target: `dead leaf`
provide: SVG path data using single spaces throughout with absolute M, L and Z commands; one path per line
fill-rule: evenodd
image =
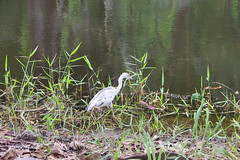
M 99 153 L 93 153 L 93 155 L 88 157 L 86 157 L 82 160 L 100 160 L 101 158 L 101 154 Z
M 204 90 L 212 89 L 216 90 L 217 89 L 221 89 L 223 87 L 219 86 L 215 87 L 208 86 L 204 88 L 206 89 Z
M 147 103 L 143 101 L 141 101 L 137 102 L 146 106 L 148 106 L 148 104 Z
M 154 110 L 156 108 L 153 106 L 148 106 L 147 108 L 151 110 Z
M 216 89 L 214 90 L 218 89 L 221 89 L 223 87 L 219 86 L 217 87 L 213 87 L 210 89 Z
M 199 141 L 197 143 L 197 148 L 200 150 L 204 142 L 203 140 Z
M 208 86 L 204 88 L 206 89 L 204 90 L 211 89 L 211 88 L 212 87 Z
M 17 158 L 17 155 L 16 150 L 17 149 L 13 148 L 10 147 L 6 153 L 2 156 L 1 160 L 13 160 Z
M 43 151 L 39 149 L 35 150 L 37 151 L 31 153 L 31 156 L 35 157 L 39 159 L 43 159 L 44 157 Z
M 0 138 L 4 137 L 8 131 L 7 127 L 0 129 Z

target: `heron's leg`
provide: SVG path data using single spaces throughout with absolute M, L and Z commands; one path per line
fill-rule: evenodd
M 112 105 L 112 101 L 110 104 L 112 110 L 112 114 L 113 118 L 117 118 L 114 116 L 113 106 Z
M 103 115 L 103 111 L 101 107 L 96 107 L 94 108 L 98 109 L 99 113 L 98 111 L 99 115 L 97 116 L 99 120 Z
M 89 123 L 90 121 L 95 107 L 93 107 L 91 111 L 91 113 L 89 117 Z
M 93 112 L 95 107 L 93 107 L 91 113 L 90 117 L 92 117 Z
M 91 112 L 91 116 L 90 116 L 91 118 L 94 111 L 95 108 L 102 112 L 102 109 L 99 107 L 93 107 L 92 111 Z

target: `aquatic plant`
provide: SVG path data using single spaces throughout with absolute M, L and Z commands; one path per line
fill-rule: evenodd
M 67 157 L 62 148 L 52 141 L 63 144 L 67 144 L 66 147 L 71 153 L 71 157 L 78 158 L 88 157 L 105 159 L 109 158 L 120 159 L 126 157 L 125 153 L 132 154 L 130 158 L 139 158 L 144 157 L 155 160 L 164 157 L 203 158 L 211 158 L 220 153 L 224 157 L 235 159 L 239 155 L 238 150 L 240 142 L 239 129 L 240 120 L 239 115 L 235 114 L 232 117 L 231 113 L 239 113 L 239 100 L 236 93 L 226 87 L 231 92 L 227 94 L 219 87 L 211 87 L 212 83 L 210 77 L 210 68 L 207 69 L 207 87 L 201 80 L 201 88 L 191 95 L 187 96 L 172 94 L 165 88 L 164 69 L 162 69 L 162 75 L 160 91 L 151 91 L 147 85 L 153 67 L 147 67 L 147 61 L 148 53 L 139 58 L 132 56 L 133 62 L 129 63 L 133 67 L 128 71 L 137 81 L 133 84 L 128 81 L 124 81 L 123 85 L 133 93 L 122 94 L 118 95 L 114 104 L 114 113 L 119 120 L 112 119 L 111 110 L 104 110 L 100 112 L 95 112 L 91 117 L 84 110 L 89 100 L 83 93 L 82 86 L 85 85 L 91 88 L 90 95 L 105 87 L 99 78 L 101 71 L 95 71 L 87 57 L 88 56 L 77 56 L 77 51 L 80 46 L 80 43 L 71 53 L 65 52 L 62 58 L 55 56 L 51 59 L 43 56 L 43 60 L 34 60 L 33 57 L 37 50 L 36 47 L 28 57 L 21 57 L 16 59 L 21 65 L 23 73 L 23 78 L 19 80 L 12 78 L 8 62 L 8 58 L 6 55 L 4 69 L 5 69 L 4 82 L 0 83 L 6 87 L 1 92 L 0 97 L 1 101 L 0 108 L 1 121 L 0 126 L 1 133 L 9 133 L 3 135 L 4 139 L 0 137 L 1 141 L 4 142 L 9 135 L 23 137 L 26 135 L 35 139 L 39 146 L 34 146 L 42 149 L 41 157 L 45 158 L 56 152 L 56 147 L 59 155 Z M 74 69 L 79 66 L 74 62 L 83 61 L 89 69 L 88 75 L 84 75 L 79 81 L 74 78 Z M 42 74 L 36 75 L 36 64 L 46 62 L 47 66 L 40 67 Z M 216 144 L 223 138 L 227 144 L 223 144 L 229 149 L 221 148 Z M 214 99 L 214 91 L 218 91 L 223 95 L 223 99 Z M 70 92 L 71 87 L 79 88 L 78 95 Z M 229 126 L 225 127 L 224 125 L 229 117 L 232 120 Z M 188 117 L 190 123 L 184 120 L 184 123 L 180 122 L 182 117 Z M 106 130 L 110 130 L 111 136 L 106 136 Z M 113 83 L 109 76 L 109 84 Z M 217 120 L 212 120 L 213 116 Z M 120 132 L 115 130 L 120 128 Z

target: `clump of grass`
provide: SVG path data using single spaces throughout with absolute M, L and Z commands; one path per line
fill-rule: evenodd
M 155 67 L 151 67 L 147 66 L 148 62 L 147 61 L 148 55 L 146 52 L 142 57 L 138 58 L 131 56 L 134 62 L 133 63 L 127 62 L 127 64 L 131 66 L 134 69 L 129 71 L 136 80 L 136 84 L 135 82 L 132 86 L 134 86 L 133 90 L 135 101 L 139 101 L 144 97 L 142 97 L 146 91 L 149 92 L 150 92 L 150 90 L 147 85 L 148 78 L 150 77 L 151 73 L 154 68 Z M 149 72 L 146 72 L 147 71 Z
M 32 119 L 31 113 L 40 111 L 47 110 L 46 115 L 42 116 L 40 115 L 41 118 L 40 121 L 46 121 L 47 126 L 46 127 L 49 131 L 51 130 L 56 133 L 54 128 L 56 123 L 63 127 L 71 120 L 74 126 L 73 120 L 74 118 L 72 106 L 73 102 L 71 96 L 69 96 L 69 90 L 70 86 L 78 86 L 84 84 L 85 75 L 81 80 L 77 80 L 72 77 L 74 73 L 74 67 L 80 67 L 74 64 L 75 62 L 80 60 L 84 60 L 90 69 L 92 69 L 91 64 L 86 56 L 82 56 L 74 58 L 77 51 L 81 44 L 80 44 L 70 53 L 64 51 L 65 64 L 63 65 L 60 57 L 58 62 L 56 55 L 51 60 L 47 57 L 44 56 L 44 59 L 48 66 L 46 67 L 42 67 L 43 74 L 35 76 L 34 72 L 36 68 L 36 64 L 43 61 L 36 60 L 32 60 L 33 55 L 37 52 L 37 46 L 31 53 L 28 57 L 21 57 L 21 59 L 17 58 L 17 60 L 21 65 L 23 73 L 23 77 L 20 81 L 12 78 L 11 75 L 10 70 L 8 67 L 8 60 L 6 55 L 5 66 L 5 85 L 4 96 L 8 103 L 6 103 L 5 111 L 9 117 L 10 122 L 12 123 L 13 131 L 17 132 L 20 128 L 21 122 L 27 127 L 29 131 L 34 132 L 34 126 L 29 123 Z M 21 118 L 19 120 L 19 114 Z M 13 122 L 17 122 L 17 124 Z
M 48 143 L 41 130 L 46 130 L 49 137 L 56 136 L 67 133 L 73 136 L 80 134 L 92 135 L 93 139 L 85 142 L 84 149 L 88 148 L 86 144 L 90 143 L 100 148 L 104 147 L 103 140 L 96 136 L 96 133 L 101 133 L 103 138 L 105 129 L 118 127 L 124 130 L 119 138 L 118 136 L 116 141 L 110 138 L 106 140 L 111 146 L 110 151 L 103 156 L 106 158 L 110 157 L 116 159 L 125 151 L 130 151 L 133 153 L 146 152 L 147 159 L 160 159 L 174 149 L 180 157 L 209 158 L 216 153 L 220 153 L 230 158 L 235 158 L 232 153 L 237 154 L 239 143 L 239 126 L 240 116 L 236 119 L 232 121 L 233 135 L 236 141 L 235 143 L 228 141 L 231 150 L 215 147 L 213 152 L 210 147 L 214 147 L 214 143 L 213 139 L 228 138 L 223 127 L 226 117 L 218 115 L 214 106 L 218 105 L 222 105 L 226 108 L 233 106 L 235 112 L 239 112 L 239 100 L 233 95 L 227 95 L 222 93 L 226 99 L 217 102 L 213 101 L 212 91 L 209 87 L 207 95 L 202 81 L 199 94 L 196 89 L 196 95 L 202 95 L 198 98 L 185 99 L 180 96 L 180 100 L 175 105 L 168 96 L 168 91 L 165 87 L 164 70 L 162 69 L 161 87 L 159 92 L 150 90 L 147 85 L 147 82 L 150 77 L 153 67 L 148 67 L 147 62 L 148 54 L 144 54 L 142 57 L 138 58 L 131 56 L 134 62 L 128 64 L 132 66 L 131 74 L 137 81 L 133 83 L 129 81 L 124 81 L 124 86 L 129 87 L 131 92 L 130 94 L 119 94 L 116 99 L 114 106 L 116 108 L 115 113 L 120 121 L 113 121 L 109 110 L 103 111 L 99 113 L 95 113 L 91 116 L 84 111 L 76 109 L 77 104 L 70 92 L 70 88 L 78 86 L 88 85 L 92 94 L 105 87 L 99 78 L 100 72 L 93 69 L 90 62 L 86 56 L 77 56 L 77 51 L 80 47 L 80 43 L 71 53 L 65 52 L 63 57 L 58 59 L 56 56 L 51 59 L 45 56 L 43 61 L 33 60 L 33 57 L 37 50 L 36 47 L 28 57 L 23 57 L 16 59 L 21 65 L 23 72 L 23 77 L 20 81 L 12 78 L 8 63 L 8 57 L 5 58 L 5 71 L 4 80 L 5 89 L 0 97 L 5 97 L 6 102 L 2 106 L 3 115 L 0 120 L 5 122 L 0 124 L 0 127 L 8 125 L 15 135 L 19 135 L 26 132 L 25 130 L 38 137 L 39 144 L 43 144 Z M 181 114 L 180 107 L 184 108 L 184 114 L 189 116 L 193 121 L 193 125 L 180 124 L 175 120 L 178 125 L 166 123 L 164 117 Z M 90 70 L 92 74 L 83 76 L 81 80 L 77 80 L 73 78 L 74 72 L 74 67 L 80 67 L 74 63 L 78 61 L 84 61 Z M 41 68 L 42 74 L 35 76 L 36 64 L 44 61 L 48 65 Z M 131 136 L 134 142 L 135 148 L 125 149 L 127 136 Z M 164 147 L 160 148 L 156 146 L 158 138 L 165 138 Z M 207 85 L 211 85 L 210 78 L 210 70 L 208 66 L 207 71 Z M 192 112 L 189 108 L 196 103 L 197 110 Z M 84 99 L 81 93 L 80 100 L 87 105 L 88 100 Z M 216 123 L 210 120 L 210 116 L 217 116 Z M 94 158 L 94 152 L 90 149 L 89 154 Z M 109 75 L 109 86 L 113 83 Z M 129 128 L 128 133 L 123 127 Z M 65 63 L 61 63 L 64 58 Z M 49 145 L 47 151 L 50 152 Z M 178 145 L 174 146 L 175 141 Z M 170 106 L 173 108 L 171 111 Z

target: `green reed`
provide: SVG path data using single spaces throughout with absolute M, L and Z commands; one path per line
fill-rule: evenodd
M 161 84 L 159 93 L 151 91 L 147 85 L 149 79 L 154 68 L 148 66 L 148 53 L 139 58 L 131 56 L 133 62 L 127 62 L 135 69 L 127 71 L 137 80 L 135 83 L 127 80 L 123 83 L 124 87 L 128 87 L 132 94 L 125 95 L 119 94 L 114 102 L 115 113 L 120 121 L 113 120 L 111 116 L 111 110 L 93 112 L 92 116 L 84 111 L 75 109 L 77 102 L 73 101 L 73 95 L 70 95 L 70 88 L 79 86 L 88 85 L 91 95 L 106 86 L 99 79 L 101 71 L 95 71 L 92 66 L 89 59 L 85 56 L 78 56 L 77 51 L 81 44 L 79 44 L 71 53 L 64 52 L 63 57 L 58 58 L 55 56 L 51 59 L 45 56 L 43 60 L 34 60 L 33 57 L 37 50 L 37 46 L 28 57 L 21 57 L 16 59 L 22 67 L 23 77 L 20 81 L 11 77 L 11 73 L 8 64 L 8 58 L 6 55 L 4 69 L 5 70 L 4 81 L 5 89 L 3 95 L 6 100 L 4 112 L 5 117 L 0 117 L 1 121 L 10 121 L 11 128 L 16 135 L 21 133 L 21 131 L 27 129 L 31 134 L 38 135 L 38 140 L 40 144 L 46 143 L 45 139 L 37 129 L 40 126 L 57 136 L 62 133 L 58 129 L 60 128 L 72 135 L 79 134 L 90 134 L 95 137 L 95 131 L 104 135 L 104 129 L 110 127 L 129 128 L 132 134 L 137 134 L 142 139 L 135 139 L 135 143 L 142 143 L 146 150 L 148 159 L 160 159 L 162 153 L 157 150 L 150 133 L 157 133 L 161 136 L 166 135 L 173 135 L 167 141 L 170 145 L 170 140 L 174 139 L 179 135 L 190 134 L 194 143 L 198 144 L 199 139 L 203 140 L 198 151 L 197 147 L 193 153 L 196 158 L 203 156 L 208 159 L 208 155 L 204 151 L 205 146 L 211 143 L 211 139 L 221 136 L 228 136 L 223 134 L 224 130 L 222 126 L 226 117 L 213 114 L 215 111 L 214 105 L 233 106 L 235 112 L 239 112 L 239 100 L 233 95 L 224 94 L 224 100 L 219 100 L 216 102 L 209 100 L 205 93 L 202 77 L 201 80 L 201 93 L 196 92 L 196 95 L 201 94 L 201 98 L 197 99 L 197 111 L 186 111 L 186 115 L 193 113 L 193 125 L 186 130 L 180 124 L 170 129 L 171 124 L 166 124 L 162 118 L 167 115 L 177 115 L 181 114 L 177 105 L 172 103 L 164 94 L 165 89 L 164 69 L 162 69 Z M 124 129 L 121 138 L 117 138 L 117 142 L 109 140 L 112 146 L 118 146 L 112 150 L 112 154 L 105 155 L 117 159 L 121 152 L 121 147 L 126 138 L 125 130 Z M 75 68 L 80 66 L 74 63 L 78 61 L 84 61 L 91 73 L 84 76 L 79 80 L 73 78 Z M 240 118 L 232 121 L 233 133 L 236 143 L 230 145 L 233 153 L 237 154 L 240 136 L 239 135 L 239 126 Z M 42 75 L 35 75 L 36 64 L 46 62 L 47 66 L 42 67 Z M 186 108 L 192 105 L 194 100 L 191 96 L 191 103 L 181 97 L 180 103 Z M 215 149 L 215 151 L 234 159 L 230 152 L 222 148 L 220 149 Z M 209 118 L 213 115 L 217 116 L 218 121 L 214 125 Z M 97 137 L 92 143 L 101 147 L 103 144 Z M 182 143 L 179 154 L 183 156 L 183 150 L 187 147 L 185 142 Z M 207 76 L 208 86 L 210 86 L 210 69 L 208 65 L 207 72 Z M 170 103 L 174 110 L 169 113 L 165 111 Z M 80 101 L 86 104 L 89 101 L 80 96 Z M 140 100 L 145 102 L 144 108 L 139 105 Z M 110 75 L 108 85 L 114 84 Z M 208 95 L 213 93 L 208 89 Z M 43 106 L 44 110 L 37 110 Z M 0 123 L 0 127 L 4 124 Z

